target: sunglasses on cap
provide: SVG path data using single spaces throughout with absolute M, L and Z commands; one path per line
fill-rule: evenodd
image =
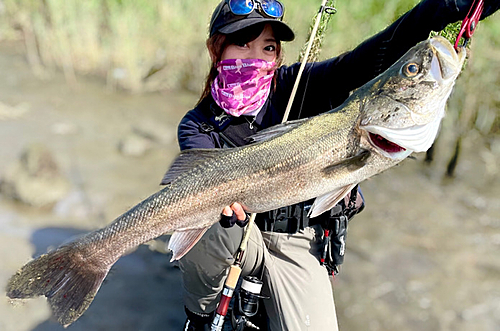
M 284 7 L 279 1 L 275 0 L 225 0 L 229 7 L 231 11 L 234 15 L 247 15 L 256 9 L 257 9 L 262 13 L 272 18 L 279 19 L 283 17 L 284 13 Z
M 215 9 L 212 15 L 209 28 L 209 36 L 211 37 L 218 32 L 224 34 L 231 34 L 256 24 L 263 23 L 271 23 L 276 37 L 280 40 L 285 41 L 290 41 L 294 39 L 294 33 L 282 20 L 284 13 L 284 7 L 282 3 L 276 0 L 222 0 Z

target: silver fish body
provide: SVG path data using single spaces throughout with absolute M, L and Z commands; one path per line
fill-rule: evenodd
M 419 43 L 386 71 L 353 93 L 345 103 L 336 109 L 312 118 L 285 123 L 258 133 L 253 144 L 232 149 L 189 150 L 181 153 L 164 177 L 165 188 L 146 199 L 105 227 L 33 260 L 20 269 L 10 280 L 7 287 L 7 295 L 11 298 L 26 298 L 42 295 L 47 297 L 55 316 L 62 325 L 69 325 L 80 317 L 92 301 L 110 268 L 127 250 L 166 233 L 173 232 L 170 245 L 174 252 L 174 260 L 182 257 L 212 224 L 219 221 L 222 208 L 238 201 L 250 212 L 263 212 L 317 197 L 309 215 L 314 217 L 331 208 L 356 184 L 399 163 L 414 151 L 419 152 L 427 149 L 435 138 L 448 96 L 461 69 L 465 56 L 464 52 L 456 54 L 453 48 L 445 39 L 438 37 Z

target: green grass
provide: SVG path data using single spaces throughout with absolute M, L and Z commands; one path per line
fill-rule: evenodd
M 197 1 L 189 0 L 12 0 L 4 0 L 5 10 L 0 35 L 4 39 L 18 37 L 27 39 L 31 59 L 46 70 L 62 69 L 70 81 L 78 74 L 90 74 L 104 77 L 109 87 L 138 92 L 177 88 L 200 91 L 209 63 L 205 42 L 210 15 L 218 0 Z M 352 0 L 338 2 L 339 13 L 331 19 L 320 57 L 324 58 L 332 56 L 353 46 L 371 33 L 379 30 L 412 5 L 414 1 L 395 1 L 389 2 L 378 0 L 367 1 Z M 290 0 L 286 2 L 286 20 L 297 33 L 297 40 L 284 46 L 288 63 L 295 62 L 306 40 L 312 18 L 316 13 L 322 1 Z
M 219 0 L 43 0 L 3 0 L 4 10 L 0 12 L 0 39 L 24 39 L 28 57 L 35 71 L 39 73 L 62 70 L 71 84 L 80 75 L 92 75 L 102 77 L 109 89 L 122 89 L 134 93 L 172 89 L 186 89 L 199 94 L 209 65 L 209 60 L 205 45 L 211 12 Z M 455 93 L 466 95 L 485 95 L 489 97 L 452 99 L 450 104 L 457 109 L 474 109 L 473 114 L 455 116 L 468 118 L 467 127 L 472 123 L 483 132 L 498 131 L 495 112 L 500 102 L 497 91 L 499 82 L 496 74 L 500 68 L 500 19 L 494 18 L 481 23 L 473 39 L 471 60 L 458 83 Z M 317 55 L 319 60 L 334 56 L 354 47 L 361 41 L 384 28 L 417 2 L 413 0 L 392 1 L 380 0 L 339 0 L 334 3 L 339 12 L 330 19 L 320 51 Z M 284 0 L 286 7 L 285 21 L 294 29 L 297 37 L 295 41 L 284 45 L 285 63 L 295 62 L 306 41 L 314 16 L 317 12 L 321 1 L 299 0 Z

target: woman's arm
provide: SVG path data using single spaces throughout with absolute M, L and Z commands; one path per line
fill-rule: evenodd
M 302 103 L 301 117 L 313 116 L 337 107 L 347 98 L 350 92 L 366 83 L 384 71 L 395 62 L 412 47 L 421 41 L 427 39 L 431 31 L 440 31 L 447 25 L 462 19 L 466 16 L 473 0 L 424 0 L 418 4 L 385 29 L 362 43 L 351 51 L 328 60 L 308 65 L 302 77 L 297 99 L 292 110 L 292 114 L 298 114 Z M 290 92 L 300 64 L 296 64 L 279 73 L 281 80 L 288 82 L 281 87 Z M 500 0 L 486 0 L 482 18 L 494 13 L 500 5 Z
M 217 148 L 214 135 L 209 130 L 203 129 L 204 124 L 208 124 L 208 119 L 205 118 L 195 109 L 187 113 L 181 121 L 178 127 L 178 141 L 181 152 L 183 150 L 195 148 Z

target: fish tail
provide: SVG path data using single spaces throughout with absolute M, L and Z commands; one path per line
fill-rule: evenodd
M 86 259 L 80 250 L 76 248 L 74 243 L 61 247 L 54 251 L 43 255 L 29 262 L 16 273 L 9 281 L 7 287 L 7 296 L 13 299 L 24 299 L 43 295 L 46 296 L 54 315 L 62 325 L 68 326 L 81 316 L 90 305 L 109 270 L 111 266 L 102 266 Z

